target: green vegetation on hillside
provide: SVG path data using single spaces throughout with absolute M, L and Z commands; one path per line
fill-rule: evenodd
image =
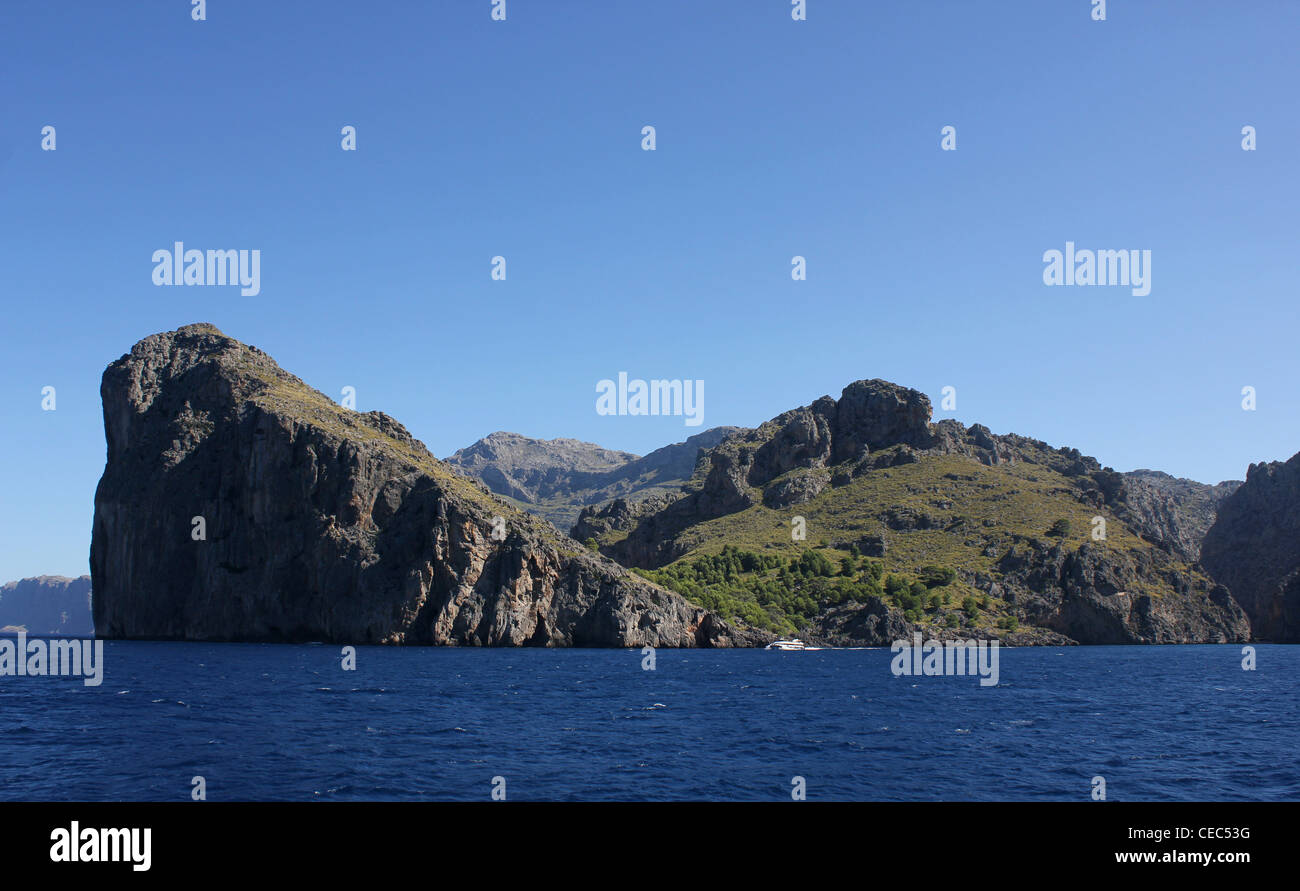
M 1001 579 L 1001 563 L 1057 547 L 1073 552 L 1085 544 L 1128 552 L 1151 548 L 1107 510 L 1082 503 L 1069 479 L 1040 464 L 1021 463 L 987 466 L 960 456 L 927 456 L 918 462 L 874 470 L 829 487 L 808 502 L 777 510 L 761 504 L 689 527 L 676 538 L 685 555 L 669 565 L 641 574 L 726 617 L 739 617 L 759 627 L 781 633 L 806 628 L 813 618 L 836 606 L 880 600 L 919 625 L 1013 631 L 1020 627 L 1013 606 L 973 586 L 979 578 Z M 1172 591 L 1159 576 L 1149 576 L 1130 589 L 1130 594 L 1160 597 Z M 790 522 L 794 516 L 805 518 L 807 541 L 792 540 Z M 1107 520 L 1107 540 L 1092 540 L 1093 517 L 1100 514 Z M 883 557 L 862 557 L 868 540 L 883 543 Z M 599 538 L 605 546 L 627 534 L 622 530 Z
M 660 570 L 635 570 L 646 577 L 727 618 L 740 618 L 757 627 L 780 632 L 797 631 L 828 608 L 852 603 L 865 604 L 877 599 L 903 610 L 911 621 L 936 620 L 954 600 L 951 592 L 944 590 L 957 578 L 953 570 L 935 566 L 925 566 L 921 579 L 885 574 L 883 562 L 851 554 L 832 560 L 823 550 L 807 549 L 792 557 L 744 551 L 728 544 L 717 554 L 680 561 Z

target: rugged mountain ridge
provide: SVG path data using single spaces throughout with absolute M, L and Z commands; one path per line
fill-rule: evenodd
M 1178 514 L 1163 481 L 1122 475 L 1073 449 L 1054 449 L 1041 441 L 948 420 L 932 423 L 929 399 L 924 394 L 882 380 L 850 383 L 838 400 L 827 396 L 727 438 L 701 457 L 697 471 L 680 493 L 636 504 L 621 500 L 582 511 L 572 535 L 595 540 L 601 551 L 666 583 L 683 580 L 683 566 L 731 542 L 764 554 L 817 546 L 832 563 L 853 554 L 880 558 L 886 570 L 914 579 L 941 557 L 952 562 L 960 598 L 975 597 L 980 606 L 961 615 L 943 606 L 906 609 L 909 596 L 930 603 L 949 592 L 944 586 L 850 608 L 841 605 L 847 591 L 873 589 L 861 576 L 837 576 L 838 593 L 813 584 L 809 598 L 822 605 L 810 614 L 805 603 L 804 630 L 834 642 L 886 643 L 904 626 L 932 628 L 940 618 L 956 633 L 968 633 L 997 620 L 1021 642 L 1071 641 L 1100 643 L 1246 640 L 1250 632 L 1244 613 L 1226 591 L 1195 566 L 1195 526 L 1206 518 L 1192 508 Z M 789 525 L 798 518 L 810 525 L 809 544 L 792 543 Z
M 568 531 L 583 508 L 620 497 L 635 501 L 677 490 L 692 475 L 699 454 L 740 428 L 720 427 L 701 432 L 680 443 L 668 445 L 643 456 L 613 450 L 572 439 L 541 440 L 507 432 L 496 432 L 445 459 L 450 467 L 485 484 L 491 491 L 554 523 L 559 528 Z
M 95 628 L 101 637 L 201 640 L 317 640 L 352 643 L 569 646 L 729 646 L 756 642 L 717 617 L 577 546 L 542 521 L 516 510 L 436 460 L 401 424 L 381 412 L 353 413 L 283 370 L 266 353 L 228 337 L 211 325 L 199 324 L 145 338 L 106 369 L 101 386 L 108 460 L 96 493 L 91 555 Z
M 497 431 L 444 459 L 447 465 L 482 482 L 495 493 L 524 503 L 535 503 L 563 490 L 567 491 L 582 486 L 588 478 L 617 469 L 638 458 L 636 454 L 606 449 L 594 444 L 566 438 L 547 440 L 536 439 L 505 431 Z
M 72 578 L 61 576 L 40 576 L 10 582 L 0 585 L 0 628 L 24 629 L 32 634 L 58 634 L 85 637 L 94 631 L 91 613 L 91 578 L 87 576 Z
M 1256 638 L 1281 643 L 1300 643 L 1300 452 L 1287 461 L 1251 464 L 1245 482 L 1220 504 L 1214 523 L 1207 533 L 1201 549 L 1201 562 L 1216 580 L 1227 586 L 1249 615 Z

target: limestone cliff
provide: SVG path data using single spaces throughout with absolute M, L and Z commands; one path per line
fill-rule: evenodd
M 1220 504 L 1214 524 L 1207 533 L 1201 549 L 1201 563 L 1216 581 L 1227 586 L 1249 616 L 1256 639 L 1284 643 L 1300 643 L 1300 453 L 1286 461 L 1250 465 L 1245 483 Z
M 105 371 L 101 388 L 107 444 L 107 464 L 96 493 L 91 558 L 96 633 L 111 638 L 483 645 L 670 647 L 746 645 L 750 640 L 708 612 L 559 536 L 548 524 L 513 508 L 441 464 L 395 420 L 379 412 L 360 414 L 341 407 L 282 369 L 266 354 L 226 336 L 211 325 L 193 325 L 146 338 Z

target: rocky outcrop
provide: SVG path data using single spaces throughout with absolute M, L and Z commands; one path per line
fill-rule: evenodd
M 852 647 L 887 647 L 900 640 L 911 641 L 914 633 L 920 632 L 926 640 L 964 640 L 989 638 L 989 630 L 967 624 L 951 627 L 923 626 L 907 621 L 902 612 L 877 597 L 862 606 L 833 608 L 818 616 L 810 628 L 802 632 L 808 642 L 829 646 Z M 1047 628 L 1022 626 L 1018 631 L 998 631 L 996 635 L 1004 646 L 1070 646 L 1080 642 Z
M 768 487 L 763 494 L 763 501 L 766 506 L 776 509 L 790 507 L 807 502 L 818 495 L 830 484 L 831 474 L 823 469 L 811 469 L 803 471 L 797 471 Z
M 1074 550 L 1037 541 L 1020 542 L 999 561 L 997 580 L 982 580 L 987 591 L 1011 604 L 1023 620 L 1058 632 L 1081 644 L 1235 643 L 1250 640 L 1250 625 L 1244 612 L 1224 587 L 1183 565 L 1159 548 L 1120 550 L 1091 542 Z
M 1072 448 L 1053 448 L 1043 441 L 1013 434 L 996 435 L 980 423 L 967 427 L 952 419 L 930 423 L 930 401 L 923 393 L 881 380 L 858 381 L 845 388 L 839 400 L 824 396 L 810 405 L 784 413 L 756 429 L 737 431 L 701 456 L 702 473 L 678 494 L 686 496 L 666 511 L 635 511 L 648 525 L 640 531 L 624 509 L 613 505 L 585 509 L 578 519 L 582 538 L 603 526 L 634 531 L 607 552 L 627 565 L 660 565 L 682 554 L 670 539 L 691 525 L 743 510 L 760 503 L 772 508 L 791 507 L 813 499 L 829 485 L 844 485 L 863 474 L 939 456 L 964 456 L 987 466 L 1041 465 L 1071 480 L 1075 500 L 1092 507 L 1108 509 L 1145 540 L 1186 561 L 1195 562 L 1220 503 L 1241 485 L 1235 480 L 1208 485 L 1145 469 L 1121 474 Z
M 1022 623 L 1015 632 L 996 632 L 1005 643 L 1013 646 L 1085 644 L 1092 645 L 1208 643 L 1240 643 L 1252 639 L 1248 617 L 1224 587 L 1183 566 L 1161 549 L 1118 551 L 1090 543 L 1075 549 L 1026 540 L 1000 560 L 996 576 L 982 575 L 973 581 L 988 597 L 1001 600 L 1005 613 L 1018 616 Z M 988 635 L 988 629 L 974 626 L 965 615 L 957 627 L 945 628 L 908 622 L 900 610 L 875 597 L 863 606 L 837 607 L 820 614 L 806 633 L 812 639 L 838 646 L 887 646 L 896 640 L 909 639 L 915 631 L 945 639 L 966 639 Z M 1156 579 L 1165 583 L 1163 593 L 1152 592 Z
M 685 550 L 675 537 L 689 526 L 765 503 L 770 507 L 798 505 L 816 496 L 831 482 L 831 475 L 817 469 L 866 457 L 875 449 L 898 445 L 928 447 L 935 441 L 929 421 L 930 403 L 925 394 L 881 380 L 857 381 L 844 389 L 839 401 L 826 396 L 807 406 L 789 411 L 755 429 L 735 431 L 701 455 L 693 479 L 677 497 L 668 496 L 666 505 L 657 510 L 615 503 L 583 510 L 571 534 L 582 540 L 605 529 L 631 529 L 627 537 L 605 551 L 625 565 L 655 567 L 674 560 Z M 770 483 L 788 475 L 769 490 L 764 492 Z
M 999 561 L 997 575 L 981 575 L 972 581 L 988 597 L 1001 601 L 1006 613 L 1018 616 L 1022 623 L 1014 633 L 997 632 L 1004 642 L 1013 646 L 1081 644 L 1090 645 L 1206 643 L 1238 643 L 1250 640 L 1251 628 L 1245 613 L 1226 588 L 1185 567 L 1160 549 L 1117 551 L 1104 545 L 1086 544 L 1076 549 L 1025 539 Z M 877 598 L 860 607 L 837 607 L 818 616 L 807 634 L 833 646 L 886 646 L 896 640 L 909 639 L 914 631 L 943 638 L 966 639 L 988 634 L 964 617 L 959 628 L 937 628 L 909 623 L 900 610 Z M 1156 579 L 1162 582 L 1163 593 L 1154 592 Z
M 85 575 L 75 579 L 61 576 L 40 576 L 6 583 L 0 587 L 0 629 L 23 629 L 34 635 L 55 634 L 74 636 L 87 636 L 94 632 L 91 614 L 91 578 Z
M 968 428 L 953 420 L 930 423 L 931 404 L 925 393 L 878 379 L 855 382 L 844 388 L 838 400 L 825 395 L 808 406 L 786 412 L 757 428 L 735 432 L 701 455 L 694 478 L 659 509 L 613 504 L 583 509 L 572 535 L 583 540 L 606 529 L 628 532 L 601 550 L 628 566 L 658 567 L 678 558 L 688 549 L 677 537 L 691 526 L 761 504 L 774 509 L 806 503 L 830 486 L 839 486 L 864 473 L 943 455 L 965 456 L 989 466 L 1035 462 L 1077 478 L 1078 498 L 1101 504 L 1116 497 L 1108 475 L 1120 476 L 1073 449 L 1052 449 L 1043 442 L 1014 435 L 996 436 L 980 424 Z
M 147 337 L 105 371 L 101 385 L 108 458 L 96 495 L 91 556 L 96 632 L 110 638 L 535 646 L 729 646 L 756 642 L 704 610 L 578 546 L 542 521 L 509 506 L 439 462 L 395 420 L 379 412 L 356 413 L 338 406 L 277 366 L 267 354 L 229 338 L 208 324 Z
M 839 401 L 825 395 L 809 406 L 789 411 L 752 432 L 749 442 L 762 442 L 752 453 L 752 460 L 743 460 L 729 468 L 715 467 L 715 476 L 731 475 L 733 488 L 761 487 L 794 469 L 823 467 L 861 459 L 877 450 L 901 445 L 924 449 L 933 445 L 935 438 L 929 422 L 931 409 L 929 399 L 923 393 L 880 380 L 856 381 L 843 389 Z
M 905 619 L 900 611 L 890 607 L 880 599 L 876 598 L 859 607 L 831 609 L 819 617 L 813 629 L 806 633 L 810 641 L 833 646 L 890 646 L 897 640 L 910 640 L 914 625 Z
M 639 501 L 618 498 L 598 508 L 585 508 L 570 533 L 571 537 L 585 543 L 594 539 L 598 540 L 612 533 L 623 532 L 635 528 L 643 521 L 650 521 L 677 499 L 671 496 L 656 495 Z
M 1229 593 L 1194 566 L 1201 533 L 1233 483 L 1207 486 L 1148 472 L 1123 475 L 1072 448 L 1053 448 L 1042 441 L 951 420 L 930 423 L 930 402 L 923 393 L 873 379 L 848 385 L 837 400 L 826 396 L 753 429 L 736 432 L 702 455 L 693 479 L 680 492 L 653 503 L 616 502 L 584 511 L 573 531 L 625 565 L 655 570 L 689 554 L 711 553 L 721 535 L 787 551 L 799 542 L 781 541 L 798 513 L 817 534 L 803 548 L 829 547 L 883 560 L 883 572 L 899 574 L 911 593 L 863 602 L 859 595 L 831 595 L 817 602 L 802 633 L 830 643 L 879 644 L 903 630 L 962 635 L 995 633 L 1012 643 L 1106 643 L 1244 642 L 1251 634 L 1246 614 Z M 959 594 L 917 585 L 927 569 L 960 568 Z M 790 579 L 790 584 L 815 599 L 831 589 Z M 1099 514 L 1110 526 L 1089 523 Z
M 452 469 L 484 483 L 491 491 L 548 520 L 561 529 L 570 529 L 585 506 L 604 503 L 617 498 L 636 501 L 675 491 L 691 477 L 701 451 L 710 448 L 739 428 L 717 427 L 695 435 L 685 441 L 660 448 L 642 457 L 570 439 L 539 440 L 501 431 L 455 453 L 445 461 Z
M 1300 642 L 1300 453 L 1287 461 L 1250 465 L 1245 482 L 1219 505 L 1215 521 L 1207 533 L 1201 547 L 1201 563 L 1214 579 L 1227 587 L 1249 616 L 1256 639 L 1288 643 Z

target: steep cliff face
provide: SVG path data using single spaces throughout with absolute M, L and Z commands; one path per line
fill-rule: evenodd
M 1138 470 L 1123 474 L 1124 484 L 1119 507 L 1129 522 L 1150 540 L 1166 544 L 1173 551 L 1193 561 L 1199 558 L 1202 542 L 1215 519 L 1219 505 L 1241 485 L 1241 481 L 1227 481 L 1212 485 L 1175 477 L 1158 471 Z
M 344 409 L 277 366 L 269 356 L 204 324 L 147 337 L 105 371 L 101 388 L 107 443 L 107 466 L 96 493 L 91 559 L 96 632 L 103 637 L 202 640 L 317 640 L 354 643 L 571 646 L 728 646 L 753 642 L 709 613 L 581 548 L 541 521 L 515 510 L 441 464 L 395 420 L 379 412 L 360 414 Z
M 1201 547 L 1201 563 L 1216 581 L 1227 586 L 1249 615 L 1256 639 L 1289 643 L 1300 642 L 1300 453 L 1287 461 L 1250 465 L 1245 483 L 1219 505 L 1217 516 Z
M 22 628 L 33 634 L 60 634 L 82 636 L 93 632 L 91 614 L 91 580 L 89 576 L 74 578 L 59 576 L 40 576 L 7 583 L 0 587 L 0 628 Z

